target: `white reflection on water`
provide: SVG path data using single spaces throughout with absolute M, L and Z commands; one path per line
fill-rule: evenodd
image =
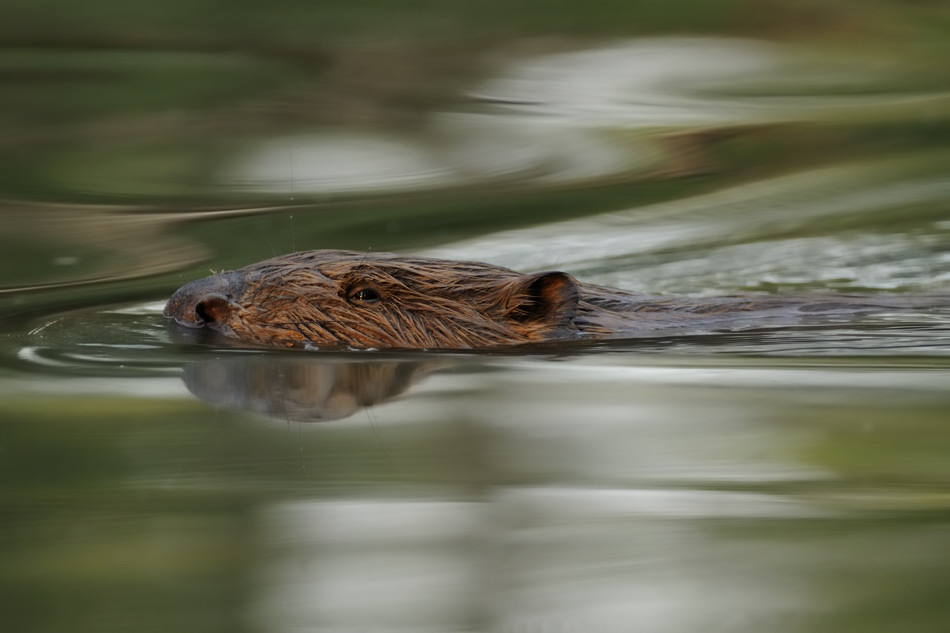
M 410 498 L 288 502 L 271 507 L 265 514 L 267 560 L 260 579 L 264 590 L 254 616 L 277 631 L 464 631 L 479 621 L 481 630 L 612 630 L 691 631 L 706 618 L 774 617 L 785 610 L 804 608 L 808 601 L 773 571 L 746 577 L 738 573 L 748 563 L 720 555 L 700 523 L 683 523 L 683 519 L 737 518 L 762 519 L 816 518 L 828 514 L 794 501 L 761 495 L 710 491 L 626 490 L 532 487 L 506 489 L 491 495 L 485 502 L 421 501 Z M 709 584 L 712 577 L 729 578 L 730 583 Z
M 316 192 L 392 190 L 438 186 L 452 181 L 458 176 L 440 162 L 440 158 L 420 144 L 406 139 L 376 137 L 368 134 L 339 132 L 297 137 L 269 142 L 238 164 L 231 176 L 241 187 L 254 191 L 269 191 L 293 195 L 297 192 Z
M 516 177 L 523 181 L 567 182 L 652 169 L 674 158 L 662 141 L 663 134 L 724 126 L 785 122 L 869 111 L 865 116 L 888 116 L 886 107 L 898 107 L 905 102 L 941 97 L 937 95 L 834 96 L 827 89 L 869 85 L 884 78 L 852 61 L 836 65 L 823 58 L 820 65 L 802 60 L 800 52 L 759 42 L 708 38 L 660 38 L 623 42 L 599 48 L 514 61 L 496 77 L 469 92 L 479 107 L 432 115 L 423 134 L 412 137 L 337 130 L 267 141 L 238 158 L 221 179 L 244 190 L 292 195 L 296 192 L 326 193 L 377 190 L 399 190 L 475 183 L 491 179 Z M 823 96 L 788 96 L 795 93 L 819 90 Z
M 350 500 L 288 503 L 272 507 L 263 518 L 271 556 L 262 576 L 266 592 L 256 613 L 269 631 L 365 630 L 366 625 L 375 630 L 398 631 L 451 630 L 450 623 L 467 610 L 471 596 L 479 594 L 477 566 L 464 542 L 482 533 L 483 515 L 478 504 L 451 502 L 423 502 L 411 500 Z
M 491 80 L 473 92 L 482 99 L 507 105 L 510 110 L 556 118 L 561 123 L 587 127 L 654 127 L 754 122 L 762 109 L 754 100 L 723 97 L 723 87 L 763 78 L 777 71 L 785 62 L 779 48 L 760 42 L 706 38 L 664 38 L 628 42 L 602 48 L 544 56 L 516 62 L 498 78 Z

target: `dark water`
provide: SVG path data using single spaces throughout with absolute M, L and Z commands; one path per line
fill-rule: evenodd
M 477 3 L 391 5 L 367 0 L 318 8 L 284 4 L 263 14 L 231 6 L 79 7 L 48 15 L 28 3 L 12 3 L 0 30 L 0 610 L 5 631 L 736 631 L 945 631 L 950 620 L 950 310 L 924 308 L 852 321 L 488 353 L 311 352 L 251 350 L 185 339 L 160 317 L 165 298 L 185 280 L 307 247 L 394 250 L 492 262 L 524 270 L 563 269 L 586 281 L 661 294 L 849 292 L 946 295 L 950 290 L 949 20 L 940 3 L 764 3 L 758 19 L 739 1 L 674 9 L 596 1 L 583 11 Z

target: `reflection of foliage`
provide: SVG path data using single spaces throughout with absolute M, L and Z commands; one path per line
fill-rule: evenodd
M 0 75 L 4 80 L 3 114 L 68 117 L 94 112 L 107 115 L 115 109 L 170 108 L 223 102 L 288 83 L 298 87 L 294 95 L 283 95 L 292 103 L 299 96 L 310 105 L 306 110 L 287 102 L 273 112 L 276 121 L 292 117 L 382 117 L 371 102 L 386 102 L 385 112 L 413 111 L 443 97 L 460 75 L 476 71 L 484 56 L 523 39 L 556 36 L 559 41 L 591 37 L 631 37 L 669 33 L 723 34 L 759 37 L 780 33 L 809 38 L 853 36 L 848 45 L 860 44 L 860 37 L 922 49 L 921 61 L 941 70 L 936 47 L 946 46 L 939 6 L 853 0 L 790 2 L 784 0 L 666 3 L 651 1 L 595 0 L 578 5 L 537 0 L 512 4 L 504 0 L 391 3 L 383 0 L 354 0 L 310 3 L 282 0 L 264 5 L 209 0 L 200 3 L 179 1 L 131 6 L 112 0 L 77 4 L 62 1 L 38 4 L 24 0 L 6 1 L 0 21 Z M 898 25 L 921 36 L 907 40 Z M 18 87 L 29 89 L 28 105 Z
M 0 11 L 0 78 L 5 96 L 0 105 L 0 124 L 10 132 L 0 136 L 0 190 L 16 197 L 50 197 L 53 189 L 79 195 L 175 196 L 205 194 L 223 157 L 242 151 L 241 142 L 314 125 L 356 125 L 391 129 L 421 123 L 429 112 L 452 106 L 460 87 L 473 85 L 475 76 L 495 69 L 507 57 L 578 46 L 580 39 L 679 33 L 774 36 L 778 34 L 823 41 L 840 50 L 840 35 L 849 35 L 845 48 L 867 49 L 885 59 L 893 57 L 880 47 L 899 48 L 915 71 L 901 73 L 904 82 L 934 88 L 934 77 L 942 77 L 941 55 L 950 39 L 941 25 L 939 8 L 920 3 L 838 1 L 728 0 L 719 3 L 598 0 L 578 5 L 534 0 L 512 4 L 502 0 L 441 2 L 358 0 L 305 3 L 283 0 L 263 6 L 219 1 L 150 3 L 132 8 L 114 0 L 75 4 L 57 0 L 42 4 L 13 0 Z M 922 133 L 933 136 L 932 124 Z
M 286 68 L 266 60 L 233 54 L 225 55 L 168 51 L 100 50 L 69 49 L 59 50 L 23 48 L 3 51 L 0 55 L 0 75 L 4 80 L 3 114 L 40 122 L 52 117 L 58 120 L 94 116 L 105 117 L 120 112 L 128 113 L 140 110 L 190 107 L 221 101 L 265 88 L 267 83 L 276 83 L 290 74 Z
M 303 425 L 263 424 L 258 416 L 244 422 L 233 414 L 217 414 L 213 408 L 193 400 L 63 396 L 54 398 L 7 398 L 0 407 L 0 446 L 17 446 L 17 455 L 7 454 L 0 466 L 0 484 L 8 501 L 20 493 L 30 498 L 39 491 L 51 496 L 153 489 L 156 485 L 183 500 L 207 495 L 188 486 L 202 481 L 206 492 L 222 503 L 235 498 L 250 500 L 257 492 L 268 496 L 268 483 L 292 488 L 318 483 L 365 481 L 370 489 L 388 483 L 396 487 L 408 482 L 464 487 L 483 477 L 458 455 L 472 451 L 480 442 L 464 424 L 405 425 L 383 431 L 358 424 Z
M 895 486 L 895 506 L 926 509 L 933 501 L 943 507 L 948 499 L 945 493 L 930 494 L 938 482 L 950 483 L 950 436 L 946 428 L 946 407 L 941 404 L 929 408 L 917 405 L 910 416 L 904 406 L 885 402 L 871 408 L 810 407 L 801 413 L 800 420 L 821 420 L 820 424 L 805 424 L 818 427 L 821 440 L 807 451 L 806 456 L 813 463 L 824 468 L 831 468 L 846 479 L 871 484 L 883 481 Z
M 66 0 L 38 3 L 27 0 L 9 0 L 5 3 L 6 19 L 0 22 L 0 34 L 9 38 L 74 38 L 81 34 L 86 41 L 107 35 L 127 41 L 155 42 L 164 41 L 216 43 L 220 46 L 310 46 L 315 40 L 396 33 L 409 37 L 430 36 L 456 37 L 461 34 L 481 33 L 536 34 L 572 32 L 594 34 L 639 34 L 673 30 L 740 33 L 796 30 L 822 31 L 889 28 L 891 19 L 915 20 L 932 19 L 941 15 L 941 3 L 851 0 L 727 0 L 714 3 L 698 0 L 668 3 L 645 0 L 592 0 L 581 4 L 531 0 L 512 3 L 506 0 L 443 0 L 435 3 L 428 0 L 328 0 L 313 4 L 291 0 L 275 0 L 266 4 L 220 0 L 150 2 L 133 5 L 116 0 L 102 0 L 77 4 Z
M 234 631 L 243 628 L 233 620 L 246 604 L 245 583 L 258 553 L 259 503 L 285 494 L 333 492 L 335 485 L 352 492 L 355 480 L 377 491 L 387 478 L 397 490 L 402 482 L 415 481 L 434 486 L 451 485 L 475 472 L 472 464 L 459 458 L 472 443 L 455 428 L 423 432 L 407 428 L 387 430 L 383 439 L 367 427 L 288 430 L 284 425 L 241 424 L 240 420 L 219 418 L 209 408 L 187 401 L 105 397 L 11 397 L 6 393 L 0 401 L 0 492 L 3 519 L 0 525 L 0 590 L 4 597 L 4 621 L 18 631 L 69 631 L 140 630 L 144 619 L 163 630 L 192 630 L 197 620 L 201 631 Z

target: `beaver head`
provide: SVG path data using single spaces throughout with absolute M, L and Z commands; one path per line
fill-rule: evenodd
M 489 264 L 422 258 L 400 257 L 394 254 L 320 250 L 290 254 L 192 282 L 177 290 L 166 304 L 164 315 L 188 327 L 206 327 L 233 338 L 266 345 L 367 348 L 431 348 L 462 349 L 510 345 L 571 337 L 579 299 L 578 282 L 563 272 L 525 274 Z

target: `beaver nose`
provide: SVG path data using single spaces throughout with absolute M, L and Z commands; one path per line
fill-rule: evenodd
M 190 282 L 177 290 L 169 299 L 164 309 L 164 316 L 188 327 L 197 328 L 207 326 L 221 329 L 231 312 L 236 306 L 231 299 L 232 274 L 224 273 Z

